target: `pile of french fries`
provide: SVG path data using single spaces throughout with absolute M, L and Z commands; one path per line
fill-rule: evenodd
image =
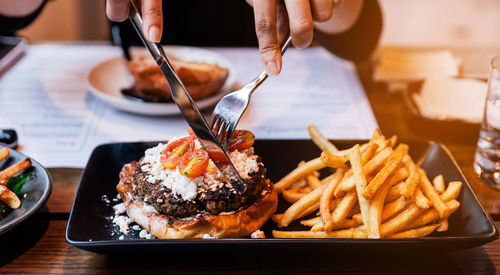
M 293 221 L 315 213 L 315 217 L 299 221 L 304 225 L 312 228 L 308 231 L 287 231 L 273 230 L 274 238 L 413 238 L 427 236 L 436 230 L 441 232 L 448 230 L 448 217 L 461 206 L 457 199 L 461 189 L 462 183 L 458 181 L 451 182 L 446 186 L 442 175 L 435 177 L 431 183 L 424 170 L 419 167 L 408 154 L 409 146 L 402 143 L 396 146 L 397 136 L 386 139 L 377 129 L 367 143 L 340 151 L 321 134 L 314 125 L 310 125 L 309 132 L 314 143 L 323 151 L 319 157 L 308 161 L 299 163 L 297 167 L 273 186 L 285 200 L 293 204 L 283 213 L 274 215 L 273 220 L 281 227 L 286 227 Z M 318 171 L 328 167 L 335 168 L 335 172 L 320 180 Z
M 0 201 L 12 209 L 16 209 L 20 207 L 21 202 L 17 195 L 13 192 L 6 186 L 9 179 L 17 174 L 22 172 L 32 165 L 31 159 L 27 158 L 12 165 L 5 169 L 0 171 Z M 0 150 L 0 162 L 8 158 L 10 154 L 9 149 L 5 147 Z

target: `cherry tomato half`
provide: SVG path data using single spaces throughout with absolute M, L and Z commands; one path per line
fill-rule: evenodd
M 228 148 L 229 151 L 240 150 L 238 151 L 244 150 L 249 148 L 254 144 L 255 138 L 254 134 L 249 131 L 245 130 L 236 130 L 231 138 Z
M 188 136 L 169 143 L 166 149 L 162 153 L 160 158 L 162 165 L 166 168 L 172 169 L 178 166 L 184 157 L 185 157 L 194 151 L 195 145 L 193 138 L 190 136 Z
M 188 130 L 189 136 L 193 137 L 195 140 L 197 137 L 192 128 L 190 127 L 188 127 Z
M 224 152 L 223 152 L 220 150 L 214 145 L 207 145 L 205 148 L 206 151 L 209 152 L 210 157 L 212 160 L 213 161 L 217 163 L 224 163 L 228 161 L 224 155 Z
M 208 165 L 209 161 L 209 157 L 208 153 L 204 150 L 197 149 L 184 158 L 181 162 L 179 166 L 179 170 L 181 174 L 186 176 L 190 178 L 195 178 L 201 175 L 206 169 Z

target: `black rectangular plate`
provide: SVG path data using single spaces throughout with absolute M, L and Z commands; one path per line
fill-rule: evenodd
M 496 239 L 498 235 L 495 225 L 480 203 L 463 174 L 447 149 L 442 144 L 418 140 L 401 140 L 410 145 L 410 153 L 416 161 L 421 160 L 421 165 L 431 178 L 439 174 L 443 175 L 446 182 L 461 180 L 464 184 L 458 199 L 462 206 L 449 218 L 449 230 L 445 232 L 436 232 L 427 237 L 414 239 L 273 239 L 271 231 L 278 228 L 273 221 L 268 221 L 262 229 L 266 235 L 267 239 L 175 239 L 163 240 L 157 239 L 149 240 L 141 239 L 135 234 L 129 233 L 124 240 L 118 240 L 119 235 L 109 218 L 114 212 L 112 205 L 101 200 L 103 195 L 113 199 L 117 194 L 115 187 L 118 182 L 118 174 L 124 164 L 140 159 L 146 149 L 158 143 L 119 143 L 102 145 L 95 148 L 84 171 L 76 195 L 66 231 L 66 239 L 73 246 L 90 251 L 106 253 L 137 251 L 151 252 L 156 251 L 167 251 L 174 248 L 176 252 L 185 251 L 194 251 L 227 252 L 234 248 L 271 249 L 313 249 L 317 251 L 325 249 L 379 249 L 390 250 L 431 249 L 455 250 L 479 246 Z M 275 182 L 294 169 L 299 161 L 311 159 L 318 156 L 320 152 L 310 140 L 257 140 L 254 145 L 256 153 L 261 156 L 269 178 Z M 361 141 L 332 141 L 340 148 L 348 148 Z M 286 230 L 304 230 L 308 229 L 295 221 Z M 279 214 L 290 205 L 280 198 L 278 209 Z

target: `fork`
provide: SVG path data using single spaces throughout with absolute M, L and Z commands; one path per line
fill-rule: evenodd
M 260 75 L 244 86 L 244 87 L 225 96 L 219 101 L 214 110 L 214 115 L 211 126 L 212 132 L 221 145 L 227 150 L 230 139 L 241 117 L 248 106 L 251 94 L 267 79 L 268 75 L 265 69 Z M 283 55 L 291 43 L 291 36 L 289 35 L 283 42 L 281 46 L 281 55 Z

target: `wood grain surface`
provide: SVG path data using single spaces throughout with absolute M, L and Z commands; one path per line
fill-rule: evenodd
M 174 273 L 209 273 L 213 274 L 228 273 L 248 274 L 253 273 L 363 273 L 369 272 L 410 274 L 421 273 L 446 273 L 450 274 L 467 273 L 495 274 L 500 268 L 500 241 L 496 240 L 482 247 L 454 252 L 429 251 L 425 253 L 415 253 L 411 252 L 397 254 L 333 251 L 329 254 L 307 253 L 300 251 L 288 251 L 274 255 L 264 254 L 256 254 L 252 257 L 240 258 L 238 252 L 223 257 L 210 255 L 195 255 L 177 254 L 173 251 L 167 251 L 161 255 L 147 255 L 133 254 L 116 256 L 91 253 L 70 246 L 65 239 L 65 231 L 74 196 L 83 169 L 49 169 L 54 181 L 53 192 L 46 206 L 29 221 L 0 237 L 0 273 Z M 500 211 L 500 193 L 482 184 L 473 173 L 472 164 L 479 127 L 475 125 L 442 125 L 423 120 L 411 112 L 404 103 L 404 93 L 388 92 L 384 84 L 371 82 L 371 63 L 358 65 L 358 71 L 381 129 L 387 137 L 395 134 L 399 136 L 434 140 L 443 143 L 450 150 L 487 209 L 498 220 Z
M 63 220 L 51 220 L 50 222 L 44 221 L 37 221 L 23 227 L 34 232 L 37 228 L 44 232 L 32 246 L 24 247 L 15 246 L 14 251 L 4 251 L 0 252 L 2 266 L 0 272 L 5 273 L 125 273 L 133 272 L 143 273 L 195 273 L 200 272 L 213 274 L 226 273 L 246 274 L 251 273 L 329 273 L 337 272 L 346 273 L 366 273 L 366 272 L 411 274 L 416 273 L 448 273 L 452 274 L 463 273 L 472 273 L 493 274 L 500 266 L 500 239 L 482 247 L 448 253 L 436 252 L 429 251 L 421 254 L 414 254 L 409 250 L 407 254 L 399 255 L 382 253 L 378 255 L 360 251 L 359 253 L 335 251 L 328 255 L 311 252 L 305 253 L 301 251 L 284 252 L 280 255 L 270 255 L 266 254 L 240 259 L 237 254 L 224 256 L 224 259 L 212 257 L 208 255 L 199 256 L 195 259 L 185 254 L 178 255 L 170 252 L 163 255 L 142 255 L 138 254 L 126 255 L 108 255 L 98 254 L 77 249 L 68 244 L 64 237 L 67 222 Z M 12 239 L 23 235 L 16 232 L 8 232 L 8 236 Z M 14 258 L 10 261 L 4 264 L 3 259 L 9 258 L 8 253 Z M 18 240 L 7 244 L 14 245 Z M 499 226 L 500 222 L 495 222 Z

